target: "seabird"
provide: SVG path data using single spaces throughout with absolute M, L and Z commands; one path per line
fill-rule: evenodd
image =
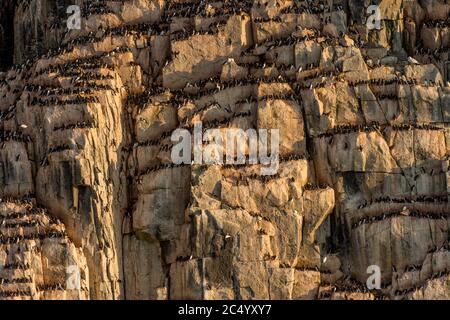
M 408 62 L 415 65 L 419 65 L 420 63 L 415 59 L 409 56 L 408 58 Z

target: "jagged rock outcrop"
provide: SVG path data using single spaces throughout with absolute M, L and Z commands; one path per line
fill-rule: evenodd
M 15 17 L 0 15 L 0 68 L 7 70 L 0 74 L 0 298 L 12 299 L 450 299 L 450 263 L 450 126 L 449 3 L 445 1 L 380 1 L 381 30 L 372 30 L 366 26 L 368 1 L 341 0 L 327 1 L 253 0 L 202 1 L 128 0 L 77 1 L 82 10 L 82 30 L 66 30 L 66 0 L 0 1 Z M 199 121 L 205 129 L 279 129 L 279 165 L 276 175 L 261 175 L 260 164 L 175 164 L 171 157 L 173 132 L 181 127 L 191 131 Z M 380 266 L 381 289 L 367 289 L 368 266 Z M 73 288 L 69 269 L 79 270 L 80 284 Z M 247 155 L 251 141 L 238 146 Z M 224 135 L 226 145 L 233 142 Z
M 81 250 L 74 245 L 67 236 L 64 224 L 50 216 L 45 210 L 34 205 L 35 200 L 11 199 L 2 199 L 0 206 L 1 231 L 0 242 L 0 256 L 1 266 L 0 271 L 1 299 L 80 299 L 84 300 L 89 298 L 88 271 L 86 260 Z

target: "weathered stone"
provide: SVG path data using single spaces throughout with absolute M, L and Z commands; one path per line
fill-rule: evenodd
M 331 1 L 332 9 L 304 1 L 260 0 L 240 3 L 238 9 L 221 2 L 192 3 L 151 0 L 97 2 L 58 0 L 0 1 L 0 175 L 0 298 L 16 299 L 449 299 L 449 267 L 450 118 L 448 49 L 450 34 L 446 26 L 450 5 L 441 0 L 379 1 L 381 30 L 368 30 L 369 1 Z M 179 128 L 192 137 L 194 123 L 203 123 L 203 156 L 213 149 L 220 154 L 237 139 L 227 136 L 228 129 L 258 130 L 279 129 L 280 139 L 274 174 L 265 175 L 261 157 L 249 164 L 250 140 L 238 142 L 235 147 L 246 156 L 245 163 L 206 163 L 187 158 L 182 164 L 174 163 L 172 133 Z M 68 31 L 58 12 L 72 4 L 83 5 L 82 29 Z M 383 290 L 366 290 L 368 267 L 378 265 L 381 270 Z M 224 145 L 207 138 L 207 128 L 223 136 Z M 80 271 L 80 282 L 73 286 L 72 271 Z M 10 283 L 19 279 L 32 279 L 24 283 Z

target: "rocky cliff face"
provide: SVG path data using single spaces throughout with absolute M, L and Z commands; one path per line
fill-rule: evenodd
M 3 1 L 0 22 L 0 96 L 0 299 L 450 299 L 450 168 L 450 128 L 449 1 L 437 0 L 379 0 L 381 30 L 370 30 L 366 24 L 369 1 L 344 0 L 318 1 L 260 0 L 230 1 L 103 0 L 97 2 L 40 0 Z M 171 133 L 178 128 L 190 128 L 200 120 L 205 128 L 280 129 L 280 163 L 277 175 L 262 176 L 259 165 L 175 165 L 171 159 Z M 82 5 L 82 30 L 68 30 L 65 23 L 67 5 Z M 376 265 L 381 270 L 381 288 L 367 289 L 368 267 Z M 73 269 L 79 280 L 73 281 Z

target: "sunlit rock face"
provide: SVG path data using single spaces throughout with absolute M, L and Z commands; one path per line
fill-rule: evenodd
M 0 299 L 450 299 L 449 203 L 450 185 L 450 123 L 449 4 L 445 1 L 380 1 L 380 31 L 366 25 L 368 1 L 251 1 L 174 1 L 156 0 L 87 2 L 29 0 L 0 2 L 6 13 L 0 13 L 0 69 L 8 71 L 0 73 Z M 200 121 L 205 129 L 217 129 L 229 145 L 228 129 L 279 130 L 279 163 L 275 175 L 262 175 L 261 164 L 194 163 L 174 164 L 172 133 L 181 128 L 191 131 Z M 66 8 L 74 3 L 81 6 L 81 30 L 68 30 Z M 249 157 L 253 145 L 246 140 L 237 148 Z M 207 149 L 221 150 L 217 140 L 202 145 Z M 367 287 L 373 279 L 379 270 L 379 288 Z

